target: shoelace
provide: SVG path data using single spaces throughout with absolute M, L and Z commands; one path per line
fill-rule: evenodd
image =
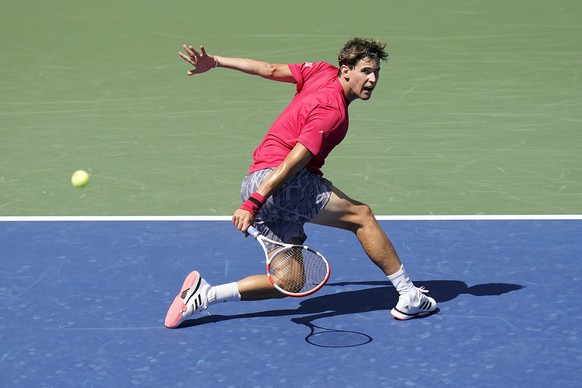
M 425 287 L 423 286 L 419 287 L 417 287 L 417 290 L 422 293 L 424 294 L 429 293 L 429 290 L 425 289 Z

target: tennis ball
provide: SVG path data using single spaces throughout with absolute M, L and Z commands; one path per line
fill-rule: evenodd
M 77 188 L 81 188 L 85 186 L 89 183 L 89 179 L 90 177 L 88 173 L 83 170 L 79 170 L 74 172 L 71 178 L 71 182 L 73 186 Z

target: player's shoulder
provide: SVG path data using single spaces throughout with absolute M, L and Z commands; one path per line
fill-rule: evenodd
M 302 78 L 308 78 L 315 75 L 325 73 L 337 73 L 338 69 L 334 66 L 327 62 L 301 62 L 303 63 L 290 64 L 289 66 L 293 73 L 300 74 Z
M 324 61 L 309 62 L 308 60 L 308 62 L 304 62 L 299 65 L 302 70 L 305 71 L 315 72 L 324 71 L 328 71 L 337 72 L 338 68 L 329 63 Z
M 297 64 L 290 68 L 297 82 L 297 91 L 304 90 L 306 86 L 308 90 L 318 89 L 324 87 L 332 82 L 337 77 L 338 69 L 334 66 L 326 62 L 304 62 L 300 64 Z

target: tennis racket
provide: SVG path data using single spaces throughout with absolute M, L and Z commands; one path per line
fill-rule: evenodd
M 247 232 L 255 238 L 260 244 L 265 252 L 266 260 L 266 272 L 269 279 L 275 288 L 279 291 L 289 296 L 298 297 L 303 297 L 311 294 L 322 288 L 329 278 L 330 274 L 330 268 L 328 263 L 322 254 L 306 246 L 280 243 L 267 238 L 258 232 L 253 226 L 249 226 Z M 274 250 L 269 252 L 266 243 L 270 243 L 278 247 Z

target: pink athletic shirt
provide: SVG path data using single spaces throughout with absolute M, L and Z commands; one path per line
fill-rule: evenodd
M 305 168 L 322 176 L 321 168 L 331 150 L 343 140 L 347 132 L 349 122 L 347 106 L 342 87 L 338 79 L 338 68 L 326 62 L 307 62 L 300 64 L 290 64 L 289 67 L 296 81 L 296 93 L 292 101 L 273 123 L 262 142 L 255 150 L 253 154 L 253 162 L 250 167 L 249 173 L 259 170 L 279 166 L 298 141 L 305 146 L 314 156 Z

